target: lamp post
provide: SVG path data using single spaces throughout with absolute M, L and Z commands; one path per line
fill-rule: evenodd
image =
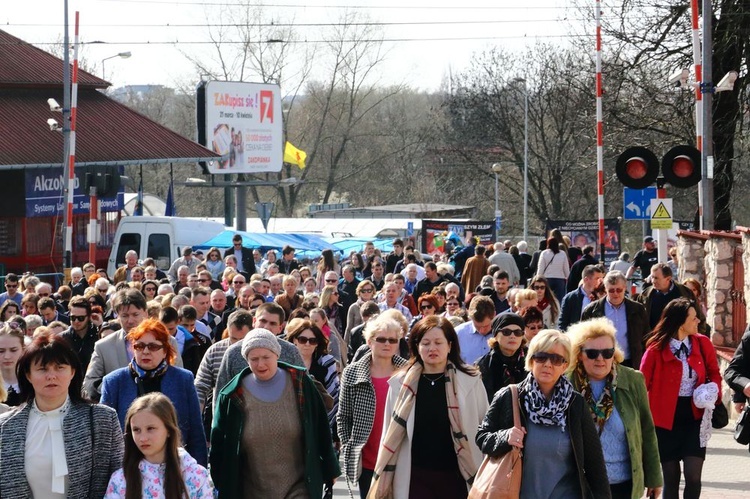
M 106 79 L 105 65 L 105 61 L 110 59 L 117 58 L 124 58 L 122 59 L 130 58 L 132 54 L 129 50 L 125 52 L 121 52 L 112 56 L 105 58 L 101 61 L 102 63 L 102 79 Z
M 502 214 L 499 208 L 499 182 L 498 175 L 503 169 L 501 163 L 494 163 L 491 167 L 494 174 L 495 180 L 495 220 L 496 226 L 497 236 L 499 236 L 500 226 L 500 222 Z
M 528 106 L 529 100 L 528 95 L 527 80 L 524 78 L 514 78 L 513 83 L 523 83 L 524 107 L 524 161 L 523 184 L 523 237 L 524 241 L 528 241 Z

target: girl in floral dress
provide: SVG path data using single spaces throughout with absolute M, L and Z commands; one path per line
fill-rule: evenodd
M 125 499 L 158 499 L 175 498 L 206 499 L 213 498 L 214 489 L 207 470 L 196 462 L 180 445 L 181 439 L 175 410 L 169 399 L 158 391 L 136 399 L 127 411 L 125 429 L 125 451 L 122 468 L 116 471 L 110 479 L 104 499 L 120 498 Z

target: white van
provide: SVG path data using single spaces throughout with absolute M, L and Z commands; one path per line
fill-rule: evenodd
M 226 229 L 222 223 L 215 221 L 174 217 L 154 216 L 126 216 L 121 219 L 116 232 L 107 267 L 107 272 L 110 277 L 114 275 L 117 268 L 125 264 L 125 254 L 131 250 L 136 250 L 139 260 L 149 257 L 154 258 L 158 268 L 166 272 L 174 260 L 181 256 L 182 247 L 202 244 Z

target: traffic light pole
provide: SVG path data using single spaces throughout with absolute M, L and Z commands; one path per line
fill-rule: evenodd
M 702 123 L 703 127 L 702 131 L 701 168 L 702 175 L 699 185 L 700 196 L 703 201 L 703 209 L 700 215 L 701 230 L 714 230 L 714 224 L 713 155 L 713 131 L 712 100 L 714 87 L 712 73 L 712 0 L 702 0 L 703 37 L 702 54 L 702 80 L 704 84 L 700 90 L 703 94 Z
M 666 263 L 668 260 L 668 250 L 667 246 L 668 236 L 668 231 L 664 229 L 654 229 L 653 231 L 657 242 L 658 260 L 661 263 Z M 666 199 L 665 179 L 662 177 L 658 177 L 656 182 L 657 186 L 657 199 Z

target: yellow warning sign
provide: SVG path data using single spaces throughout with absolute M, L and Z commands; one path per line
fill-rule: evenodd
M 673 221 L 672 218 L 672 199 L 666 198 L 660 199 L 652 199 L 650 204 L 651 220 L 651 229 L 671 229 Z
M 652 219 L 671 219 L 671 216 L 667 210 L 663 203 L 659 203 L 657 209 L 653 215 L 652 214 Z

